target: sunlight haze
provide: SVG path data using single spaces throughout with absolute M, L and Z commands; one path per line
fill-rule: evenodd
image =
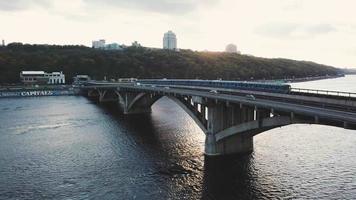
M 236 0 L 133 0 L 129 1 L 119 0 L 17 0 L 8 1 L 0 0 L 0 22 L 2 26 L 0 30 L 0 39 L 4 39 L 6 43 L 17 42 L 36 44 L 76 44 L 90 46 L 92 41 L 103 38 L 110 42 L 129 45 L 136 40 L 144 46 L 162 48 L 162 40 L 164 32 L 171 30 L 176 33 L 178 41 L 178 48 L 196 50 L 223 51 L 228 43 L 234 43 L 243 54 L 249 54 L 264 57 L 280 57 L 301 60 L 308 60 L 338 67 L 356 67 L 356 18 L 355 14 L 356 2 L 352 0 L 252 0 L 248 1 Z

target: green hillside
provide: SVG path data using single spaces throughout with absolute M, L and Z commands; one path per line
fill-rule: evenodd
M 5 47 L 0 47 L 0 83 L 15 83 L 19 82 L 19 72 L 25 70 L 38 70 L 50 72 L 55 71 L 63 71 L 66 75 L 68 83 L 75 74 L 87 74 L 97 79 L 102 79 L 105 75 L 108 79 L 113 78 L 127 77 L 146 78 L 184 78 L 215 79 L 220 78 L 234 80 L 267 79 L 276 79 L 296 77 L 335 75 L 339 73 L 339 69 L 306 61 L 297 61 L 285 59 L 269 59 L 243 55 L 215 52 L 197 52 L 189 50 L 182 50 L 178 52 L 166 50 L 130 47 L 120 51 L 109 51 L 99 50 L 81 46 L 59 46 L 37 45 L 23 45 L 20 43 L 12 43 Z

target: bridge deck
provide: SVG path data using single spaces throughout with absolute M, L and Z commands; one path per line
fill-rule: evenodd
M 344 98 L 339 96 L 321 94 L 321 96 L 317 96 L 303 95 L 303 93 L 284 94 L 272 93 L 257 91 L 252 91 L 217 88 L 209 88 L 175 85 L 177 86 L 151 85 L 136 85 L 132 83 L 106 83 L 104 84 L 99 84 L 90 86 L 86 86 L 86 88 L 103 88 L 110 89 L 117 88 L 126 90 L 130 90 L 149 93 L 161 93 L 167 95 L 177 95 L 197 96 L 210 99 L 214 99 L 220 101 L 225 101 L 235 103 L 239 103 L 256 107 L 270 109 L 275 109 L 280 111 L 291 112 L 302 115 L 313 116 L 317 116 L 321 119 L 325 119 L 356 124 L 356 101 L 347 97 Z M 245 95 L 253 94 L 256 99 L 251 99 Z M 212 93 L 211 90 L 217 90 L 219 93 Z

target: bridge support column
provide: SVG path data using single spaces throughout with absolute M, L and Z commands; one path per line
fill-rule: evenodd
M 124 114 L 139 114 L 150 113 L 151 111 L 151 105 L 161 97 L 161 96 L 153 94 L 146 93 L 132 92 L 118 92 L 118 103 L 119 107 Z
M 249 153 L 253 152 L 253 137 L 245 137 L 242 135 L 238 134 L 217 142 L 214 134 L 208 134 L 206 135 L 205 146 L 205 155 L 210 156 L 217 156 L 235 154 L 240 154 Z
M 99 90 L 99 100 L 100 104 L 102 102 L 104 102 L 104 98 L 106 93 L 107 93 L 107 90 Z
M 92 89 L 87 91 L 87 97 L 99 103 L 101 103 L 114 102 L 114 103 L 118 101 L 118 96 L 115 91 L 116 90 L 108 89 Z
M 151 113 L 152 111 L 151 107 L 147 107 L 149 106 L 145 107 L 136 107 L 132 109 L 131 108 L 128 112 L 127 108 L 125 108 L 123 113 L 126 114 L 140 114 Z
M 267 109 L 256 108 L 256 120 L 261 120 L 261 119 L 270 117 L 271 111 Z
M 253 137 L 240 134 L 236 134 L 218 141 L 215 136 L 221 131 L 234 125 L 253 120 L 254 113 L 254 109 L 249 107 L 240 107 L 232 105 L 228 105 L 221 103 L 212 103 L 208 105 L 208 122 L 206 138 L 205 143 L 205 154 L 208 156 L 213 156 L 234 154 L 249 153 L 253 152 Z
M 98 91 L 96 90 L 88 90 L 87 93 L 87 97 L 92 100 L 99 101 L 100 95 Z

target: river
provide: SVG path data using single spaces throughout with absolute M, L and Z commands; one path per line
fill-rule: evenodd
M 0 98 L 0 199 L 272 199 L 356 199 L 356 131 L 320 125 L 305 125 L 297 124 L 275 129 L 262 133 L 254 138 L 254 153 L 247 155 L 213 159 L 204 157 L 204 134 L 188 115 L 168 99 L 161 99 L 154 106 L 151 114 L 143 116 L 124 116 L 111 107 L 103 107 L 92 102 L 83 97 L 63 96 L 59 97 Z M 356 76 L 347 76 L 342 78 L 323 80 L 292 84 L 296 87 L 350 91 L 356 92 Z

